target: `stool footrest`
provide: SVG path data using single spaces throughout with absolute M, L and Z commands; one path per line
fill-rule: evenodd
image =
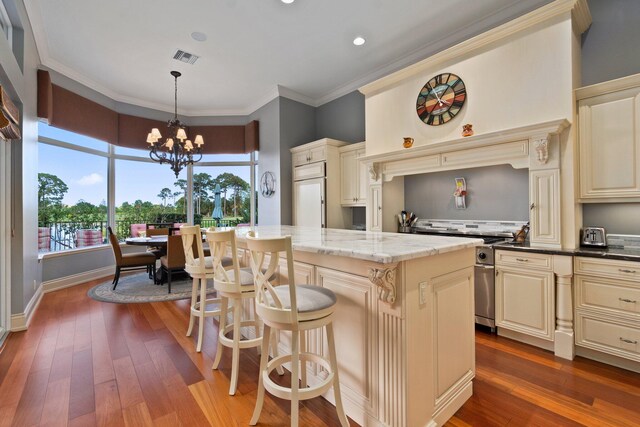
M 298 400 L 304 400 L 311 399 L 319 396 L 323 394 L 332 387 L 334 374 L 331 368 L 329 360 L 319 355 L 311 353 L 300 353 L 299 357 L 300 361 L 317 363 L 323 367 L 328 373 L 327 377 L 315 384 L 306 388 L 299 388 L 298 393 Z M 270 372 L 283 365 L 292 361 L 292 355 L 289 354 L 276 357 L 267 363 L 266 369 L 261 373 L 264 387 L 271 394 L 279 398 L 291 400 L 292 393 L 291 388 L 282 386 L 275 383 L 269 376 Z
M 218 338 L 221 344 L 227 347 L 233 347 L 234 343 L 233 339 L 226 336 L 227 333 L 231 332 L 234 328 L 234 324 L 228 324 L 224 329 L 219 335 Z M 243 349 L 248 348 L 260 347 L 262 343 L 262 336 L 250 339 L 240 339 L 239 344 L 239 348 Z M 240 327 L 255 327 L 257 321 L 253 320 L 245 320 L 240 323 Z

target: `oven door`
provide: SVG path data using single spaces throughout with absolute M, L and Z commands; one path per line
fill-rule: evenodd
M 495 269 L 493 265 L 484 265 L 476 264 L 474 273 L 475 291 L 475 322 L 492 328 L 492 332 L 495 328 Z

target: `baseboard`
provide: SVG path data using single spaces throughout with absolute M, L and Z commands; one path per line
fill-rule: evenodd
M 36 291 L 33 296 L 25 308 L 25 312 L 11 315 L 11 326 L 10 331 L 15 332 L 27 330 L 33 315 L 35 312 L 42 298 L 43 294 L 42 285 L 36 289 Z
M 114 266 L 105 267 L 60 278 L 42 282 L 43 293 L 46 293 L 73 286 L 97 279 L 109 276 L 114 274 Z

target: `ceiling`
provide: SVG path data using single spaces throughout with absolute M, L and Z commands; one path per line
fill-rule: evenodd
M 278 0 L 24 0 L 42 64 L 117 101 L 165 111 L 173 111 L 173 78 L 168 72 L 176 69 L 184 74 L 178 79 L 178 109 L 181 114 L 192 116 L 230 115 L 247 115 L 279 95 L 317 106 L 350 92 L 367 83 L 427 57 L 434 53 L 545 4 L 551 0 L 298 0 L 288 5 Z M 177 49 L 201 56 L 193 66 L 173 59 Z M 190 36 L 194 31 L 206 34 L 206 42 L 196 41 Z M 352 41 L 359 34 L 367 40 L 363 46 L 354 46 Z

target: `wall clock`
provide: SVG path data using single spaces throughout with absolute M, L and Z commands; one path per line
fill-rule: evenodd
M 429 80 L 420 91 L 417 98 L 416 109 L 418 115 L 423 122 L 429 125 L 436 126 L 446 123 L 456 116 L 462 108 L 466 100 L 466 88 L 464 83 L 461 78 L 454 74 L 450 73 L 442 73 Z
M 263 197 L 272 197 L 275 193 L 275 175 L 271 172 L 267 171 L 262 174 L 260 181 L 260 192 Z

